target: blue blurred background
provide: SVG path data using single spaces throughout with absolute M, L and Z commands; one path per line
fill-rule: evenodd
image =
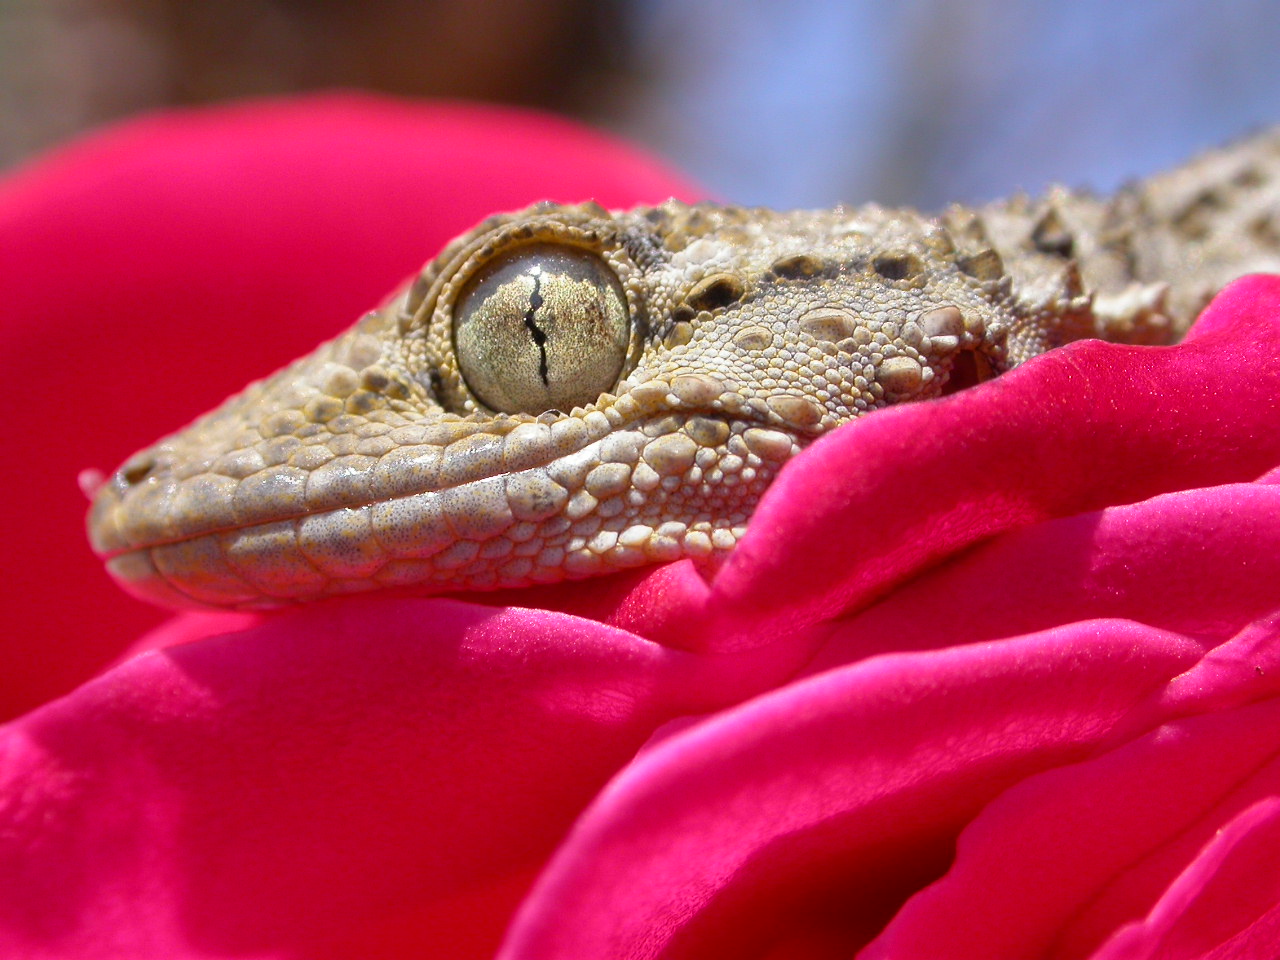
M 950 200 L 981 201 L 1020 188 L 1035 192 L 1054 181 L 1104 190 L 1262 125 L 1280 121 L 1280 4 L 1272 0 L 900 0 L 896 2 L 801 0 L 491 0 L 466 3 L 425 0 L 229 0 L 209 4 L 177 0 L 0 0 L 0 168 L 101 122 L 155 107 L 338 86 L 522 104 L 565 112 L 629 137 L 668 157 L 721 199 L 786 207 L 872 200 L 935 208 Z

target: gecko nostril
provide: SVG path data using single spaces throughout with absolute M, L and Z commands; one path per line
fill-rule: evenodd
M 135 458 L 121 467 L 118 474 L 128 486 L 136 486 L 148 477 L 156 465 L 154 459 L 149 457 Z

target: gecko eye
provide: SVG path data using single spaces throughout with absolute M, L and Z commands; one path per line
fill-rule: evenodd
M 487 263 L 470 278 L 458 298 L 453 325 L 454 346 L 461 373 L 473 395 L 492 411 L 538 413 L 553 409 L 568 410 L 591 403 L 616 383 L 627 355 L 631 320 L 623 291 L 613 271 L 595 254 L 571 247 L 548 244 L 526 245 Z

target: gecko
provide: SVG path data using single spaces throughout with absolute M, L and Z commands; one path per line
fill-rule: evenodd
M 816 438 L 887 405 L 936 399 L 988 379 L 1068 342 L 1088 337 L 1150 346 L 1175 342 L 1218 288 L 1247 272 L 1280 270 L 1280 133 L 1277 127 L 1103 196 L 1055 186 L 1038 198 L 1020 194 L 978 207 L 952 206 L 935 215 L 874 204 L 797 212 L 676 201 L 621 211 L 545 202 L 487 219 L 446 246 L 406 287 L 346 332 L 129 459 L 95 491 L 87 523 L 92 545 L 125 590 L 165 606 L 260 609 L 380 588 L 411 588 L 423 594 L 544 584 L 681 559 L 722 556 L 744 535 L 757 501 L 787 462 Z

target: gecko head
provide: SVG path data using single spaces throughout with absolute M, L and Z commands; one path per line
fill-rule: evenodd
M 823 432 L 886 404 L 932 397 L 1008 362 L 1007 339 L 1018 323 L 1017 307 L 993 250 L 957 250 L 944 228 L 911 214 L 877 209 L 789 213 L 673 203 L 612 215 L 597 206 L 541 206 L 488 220 L 449 245 L 402 295 L 345 334 L 128 461 L 97 493 L 90 517 L 90 536 L 115 576 L 132 591 L 167 605 L 267 606 L 372 588 L 411 586 L 424 593 L 528 585 L 729 550 L 742 535 L 757 501 L 786 461 Z

